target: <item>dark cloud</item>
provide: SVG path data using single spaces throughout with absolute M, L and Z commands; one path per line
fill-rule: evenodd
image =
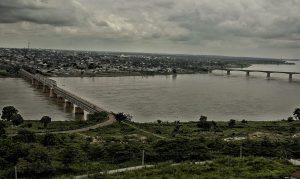
M 90 41 L 96 48 L 98 42 L 101 47 L 109 42 L 111 50 L 141 49 L 158 51 L 162 49 L 166 52 L 183 53 L 199 53 L 200 48 L 202 53 L 233 54 L 250 56 L 254 52 L 265 55 L 277 56 L 281 47 L 280 54 L 286 51 L 286 55 L 295 57 L 300 55 L 296 50 L 300 43 L 300 0 L 294 0 L 201 0 L 74 0 L 0 0 L 0 38 L 17 42 L 21 39 L 27 38 L 42 44 L 43 40 L 47 43 L 45 39 L 53 37 L 59 44 L 74 43 L 78 39 L 78 44 L 87 47 Z
M 54 0 L 50 1 L 44 0 L 13 0 L 15 1 L 7 0 L 1 0 L 0 5 L 0 23 L 15 23 L 24 21 L 39 24 L 47 24 L 55 26 L 73 26 L 82 23 L 86 17 L 83 11 L 71 1 L 60 1 Z

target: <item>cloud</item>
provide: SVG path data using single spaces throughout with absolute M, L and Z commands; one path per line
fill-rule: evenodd
M 193 0 L 75 0 L 0 0 L 0 38 L 10 39 L 17 42 L 17 38 L 25 38 L 38 41 L 41 45 L 43 40 L 52 37 L 59 43 L 75 43 L 76 39 L 83 44 L 91 43 L 96 48 L 98 43 L 101 47 L 109 42 L 111 50 L 122 50 L 143 49 L 147 51 L 158 51 L 180 53 L 217 53 L 242 55 L 236 49 L 248 56 L 255 52 L 265 55 L 276 56 L 280 47 L 280 54 L 286 50 L 286 55 L 293 56 L 300 56 L 300 52 L 296 52 L 300 39 L 300 0 L 294 0 Z M 13 33 L 18 35 L 12 36 Z
M 45 0 L 13 0 L 15 1 L 7 0 L 1 0 L 0 5 L 0 23 L 8 23 L 29 22 L 39 24 L 47 24 L 55 26 L 72 26 L 77 25 L 85 21 L 87 15 L 83 8 L 81 8 L 79 4 L 74 0 L 71 1 L 67 0 L 68 1 L 53 0 L 49 1 Z

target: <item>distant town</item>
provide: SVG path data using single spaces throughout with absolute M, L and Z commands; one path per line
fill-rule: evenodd
M 134 75 L 176 74 L 201 73 L 207 72 L 207 69 L 214 68 L 241 68 L 250 66 L 252 64 L 293 64 L 287 62 L 289 59 L 254 58 L 246 57 L 211 56 L 207 55 L 182 55 L 138 53 L 105 52 L 85 51 L 56 50 L 48 49 L 34 49 L 24 48 L 20 49 L 14 48 L 0 48 L 0 76 L 13 76 L 21 67 L 31 71 L 40 73 L 49 76 L 111 76 Z

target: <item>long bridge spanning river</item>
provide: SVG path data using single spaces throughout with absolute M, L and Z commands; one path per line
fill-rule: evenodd
M 229 75 L 230 75 L 232 71 L 246 72 L 246 76 L 250 76 L 250 73 L 257 72 L 266 73 L 268 78 L 270 78 L 272 73 L 275 73 L 288 74 L 290 80 L 291 79 L 294 77 L 292 76 L 298 74 L 299 76 L 300 72 L 294 72 L 278 71 L 274 71 L 258 70 L 254 70 L 238 69 L 210 69 L 208 70 L 210 73 L 216 70 L 221 71 L 226 71 L 228 76 Z
M 37 88 L 43 89 L 43 92 L 48 93 L 49 93 L 49 96 L 53 98 L 57 98 L 59 102 L 67 104 L 66 105 L 66 107 L 71 108 L 71 107 L 75 108 L 75 114 L 84 114 L 84 110 L 85 111 L 89 113 L 95 113 L 105 111 L 105 110 L 99 107 L 80 97 L 71 93 L 71 92 L 65 90 L 57 86 L 56 81 L 48 78 L 44 76 L 37 74 L 32 74 L 22 69 L 21 68 L 20 73 L 20 74 L 23 78 L 28 80 Z

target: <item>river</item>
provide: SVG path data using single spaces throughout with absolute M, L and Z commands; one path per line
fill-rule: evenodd
M 226 72 L 217 71 L 211 74 L 199 74 L 148 76 L 104 77 L 82 78 L 75 77 L 63 78 L 54 78 L 62 88 L 66 89 L 110 111 L 119 112 L 124 112 L 133 115 L 133 120 L 140 122 L 152 122 L 157 120 L 172 121 L 176 120 L 185 121 L 191 121 L 198 120 L 200 115 L 207 115 L 209 120 L 217 120 L 215 121 L 234 119 L 240 120 L 244 119 L 249 120 L 279 120 L 291 116 L 293 111 L 296 107 L 300 107 L 300 75 L 294 75 L 292 81 L 288 80 L 288 75 L 284 74 L 271 74 L 271 79 L 267 79 L 265 73 L 252 73 L 247 78 L 244 72 L 232 72 L 230 76 L 226 76 Z M 49 100 L 47 96 L 39 91 L 30 87 L 30 84 L 21 79 L 5 78 L 7 79 L 0 79 L 0 107 L 8 104 L 16 106 L 25 119 L 39 120 L 42 115 L 49 115 L 55 120 L 70 120 L 74 119 L 74 114 L 63 111 L 63 106 L 58 104 L 53 100 Z M 300 62 L 296 62 L 296 65 L 254 65 L 246 69 L 287 71 L 300 72 Z

